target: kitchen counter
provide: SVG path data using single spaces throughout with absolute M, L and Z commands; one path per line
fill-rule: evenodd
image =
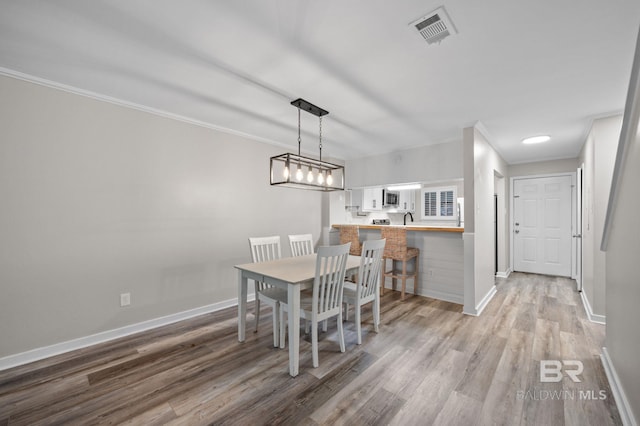
M 402 227 L 407 229 L 407 247 L 417 247 L 420 251 L 417 293 L 421 295 L 460 304 L 464 304 L 464 254 L 463 227 L 431 225 L 421 223 L 406 225 L 356 224 L 359 228 L 359 241 L 375 240 L 380 238 L 380 230 L 386 227 Z M 339 244 L 339 228 L 349 224 L 333 224 L 330 233 L 330 244 Z M 413 284 L 410 279 L 406 290 L 413 292 Z M 387 278 L 385 287 L 391 286 L 391 280 Z
M 400 227 L 405 228 L 409 231 L 434 232 L 442 232 L 461 233 L 465 232 L 463 227 L 447 226 L 436 226 L 414 225 L 384 225 L 362 224 L 355 224 L 361 229 L 380 229 L 384 227 Z M 347 224 L 335 224 L 331 227 L 338 229 L 342 226 L 347 226 Z

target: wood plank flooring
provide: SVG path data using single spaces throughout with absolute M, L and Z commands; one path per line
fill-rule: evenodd
M 263 424 L 314 425 L 428 425 L 607 425 L 622 424 L 599 358 L 604 341 L 604 326 L 588 322 L 573 280 L 513 272 L 507 280 L 497 280 L 497 294 L 479 318 L 462 315 L 460 305 L 416 296 L 399 301 L 399 292 L 387 291 L 382 300 L 382 321 L 379 334 L 373 333 L 371 308 L 364 308 L 363 344 L 358 347 L 353 322 L 345 322 L 346 353 L 340 353 L 334 323 L 329 322 L 329 332 L 319 334 L 320 368 L 312 368 L 310 341 L 302 337 L 300 375 L 292 379 L 288 374 L 288 351 L 272 348 L 270 309 L 263 310 L 259 333 L 247 332 L 247 342 L 238 343 L 236 309 L 228 309 L 125 338 L 0 372 L 0 425 L 80 424 L 259 425 Z M 540 382 L 540 360 L 579 360 L 585 365 L 578 384 L 566 376 L 558 383 Z

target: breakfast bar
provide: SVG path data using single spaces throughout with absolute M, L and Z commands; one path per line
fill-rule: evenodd
M 407 242 L 409 246 L 418 248 L 420 252 L 417 291 L 420 295 L 460 304 L 464 304 L 464 251 L 462 235 L 464 231 L 463 227 L 418 224 L 412 225 L 393 225 L 357 224 L 361 241 L 380 238 L 380 230 L 384 227 L 404 227 L 407 231 Z M 336 236 L 332 237 L 331 244 L 338 244 L 337 237 L 339 229 L 343 226 L 352 224 L 332 224 Z M 413 292 L 413 286 L 409 285 L 408 291 Z M 388 281 L 385 287 L 390 287 L 391 283 Z

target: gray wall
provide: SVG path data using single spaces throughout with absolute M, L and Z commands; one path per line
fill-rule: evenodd
M 622 116 L 611 117 L 595 120 L 578 159 L 578 164 L 584 164 L 583 181 L 583 227 L 582 231 L 583 253 L 583 292 L 594 314 L 605 318 L 606 294 L 606 253 L 599 250 L 602 237 L 615 157 L 616 148 L 622 124 Z
M 638 261 L 640 250 L 640 229 L 638 225 L 638 213 L 640 209 L 640 201 L 638 185 L 640 181 L 640 95 L 640 32 L 637 39 L 633 66 L 624 116 L 624 121 L 621 140 L 627 147 L 626 155 L 620 157 L 622 169 L 618 168 L 615 172 L 619 177 L 617 188 L 617 200 L 610 217 L 606 258 L 606 318 L 606 348 L 619 380 L 618 386 L 626 396 L 628 405 L 623 411 L 628 415 L 627 424 L 638 424 L 640 420 L 640 334 L 637 327 L 640 322 L 640 310 L 637 305 L 640 300 L 640 281 L 638 271 Z M 622 401 L 616 401 L 620 408 Z
M 319 240 L 324 196 L 318 192 L 269 187 L 269 157 L 281 153 L 284 149 L 168 118 L 7 77 L 0 77 L 0 289 L 0 358 L 226 300 L 236 298 L 236 272 L 232 265 L 250 261 L 247 237 L 277 234 L 283 238 L 283 255 L 289 255 L 287 233 L 311 233 Z M 119 308 L 119 293 L 131 292 L 132 306 Z
M 361 159 L 346 160 L 346 188 L 353 188 L 397 183 L 418 182 L 429 182 L 459 179 L 463 177 L 462 159 L 462 142 L 457 140 L 452 142 L 425 146 L 406 150 L 398 151 L 383 155 L 366 157 Z
M 640 333 L 637 328 L 640 323 L 640 310 L 637 305 L 640 300 L 640 281 L 638 271 L 638 255 L 640 251 L 640 229 L 638 225 L 638 213 L 640 209 L 640 201 L 638 187 L 640 180 L 640 136 L 636 134 L 634 143 L 629 145 L 624 172 L 619 189 L 618 201 L 615 210 L 606 258 L 607 299 L 606 304 L 606 346 L 636 421 L 640 420 Z

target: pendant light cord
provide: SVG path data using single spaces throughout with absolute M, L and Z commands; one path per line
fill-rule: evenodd
M 319 119 L 319 160 L 322 161 L 322 116 L 320 116 Z
M 302 155 L 301 154 L 301 118 L 300 113 L 301 115 L 300 107 L 298 107 L 298 156 Z

